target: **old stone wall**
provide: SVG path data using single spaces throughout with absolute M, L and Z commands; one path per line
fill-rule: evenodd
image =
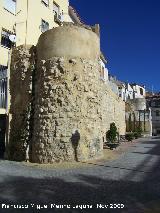
M 102 104 L 101 102 L 102 120 L 101 127 L 103 130 L 103 136 L 110 127 L 110 123 L 115 122 L 118 131 L 120 135 L 124 135 L 125 133 L 126 126 L 125 121 L 125 102 L 123 101 L 113 92 L 108 84 L 101 83 L 102 91 L 103 95 Z
M 32 152 L 32 162 L 49 163 L 56 161 L 66 161 L 78 159 L 79 161 L 101 156 L 103 147 L 103 139 L 107 130 L 109 129 L 110 123 L 115 122 L 119 130 L 120 134 L 125 134 L 125 107 L 124 102 L 120 101 L 119 99 L 104 82 L 100 80 L 100 67 L 99 63 L 89 60 L 77 58 L 72 59 L 55 57 L 46 61 L 41 61 L 38 66 L 37 77 L 37 81 L 35 95 L 36 96 L 34 122 L 34 130 Z
M 12 56 L 11 68 L 10 81 L 10 89 L 11 101 L 10 99 L 11 104 L 9 113 L 11 114 L 12 118 L 10 124 L 10 137 L 9 146 L 7 150 L 7 154 L 9 159 L 22 161 L 26 159 L 26 153 L 29 143 L 31 139 L 31 127 L 32 101 L 33 100 L 32 87 L 33 75 L 35 63 L 35 51 L 34 47 L 29 46 L 25 47 L 21 46 L 13 49 Z
M 101 119 L 102 115 L 100 110 L 101 100 L 101 90 L 99 82 L 99 68 L 98 63 L 90 60 L 86 60 L 78 58 L 72 59 L 54 57 L 46 61 L 42 61 L 38 66 L 37 77 L 37 82 L 35 90 L 36 101 L 35 104 L 35 113 L 34 117 L 35 121 L 34 129 L 32 153 L 32 162 L 49 163 L 56 161 L 67 161 L 76 159 L 81 160 L 85 160 L 99 154 L 100 156 L 102 150 L 101 129 Z
M 125 103 L 119 99 L 104 82 L 100 77 L 100 64 L 98 59 L 100 55 L 99 46 L 99 38 L 94 32 L 72 25 L 63 27 L 59 27 L 58 31 L 60 35 L 60 40 L 65 42 L 65 37 L 67 38 L 64 51 L 56 53 L 59 43 L 58 34 L 54 35 L 54 30 L 56 34 L 58 29 L 55 29 L 41 35 L 37 49 L 37 61 L 34 54 L 31 54 L 29 50 L 17 49 L 12 61 L 12 70 L 11 81 L 15 81 L 11 86 L 11 109 L 12 117 L 10 141 L 12 145 L 14 141 L 18 142 L 18 148 L 12 148 L 14 159 L 18 158 L 22 152 L 25 159 L 24 151 L 29 145 L 30 155 L 30 161 L 40 163 L 49 163 L 63 161 L 70 161 L 77 160 L 81 161 L 101 157 L 103 148 L 103 142 L 105 138 L 106 131 L 109 129 L 110 123 L 115 122 L 120 134 L 125 134 Z M 81 44 L 80 40 L 82 40 L 84 51 L 73 51 L 74 42 L 77 46 L 75 47 L 81 49 Z M 77 36 L 73 39 L 68 38 L 73 33 Z M 46 46 L 47 42 L 53 45 Z M 72 43 L 71 53 L 69 48 Z M 84 35 L 88 35 L 86 41 Z M 34 70 L 35 61 L 36 59 L 36 67 Z M 78 43 L 76 43 L 76 38 L 78 38 Z M 92 53 L 92 46 L 94 51 Z M 23 146 L 23 152 L 21 150 Z

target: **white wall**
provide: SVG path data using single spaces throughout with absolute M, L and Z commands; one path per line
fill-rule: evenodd
M 133 86 L 134 92 L 134 97 L 137 98 L 144 98 L 145 96 L 145 88 L 142 87 L 138 85 L 134 85 L 136 86 Z M 143 96 L 141 93 L 141 89 L 143 92 Z
M 129 83 L 128 82 L 126 89 L 126 95 L 127 99 L 133 99 L 133 88 L 131 87 Z
M 123 88 L 119 88 L 119 94 L 120 98 L 124 101 L 126 101 L 127 97 L 126 96 L 126 91 L 125 86 L 125 85 L 121 87 Z
M 103 79 L 105 82 L 105 84 L 108 80 L 108 70 L 105 66 L 105 64 L 100 58 L 100 62 L 101 70 L 104 69 L 104 74 Z

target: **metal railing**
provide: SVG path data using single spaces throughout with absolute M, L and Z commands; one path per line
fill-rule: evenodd
M 7 105 L 7 67 L 5 66 L 0 65 L 0 108 L 2 108 L 6 109 Z
M 1 45 L 10 49 L 12 45 L 12 43 L 9 38 L 9 35 L 6 35 L 2 34 L 1 37 Z

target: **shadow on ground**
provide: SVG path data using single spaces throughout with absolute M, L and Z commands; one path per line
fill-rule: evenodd
M 144 172 L 144 176 L 143 181 L 134 181 L 130 179 L 135 175 L 135 172 L 142 171 L 146 164 L 154 154 L 157 155 L 157 150 L 159 150 L 159 156 L 160 154 L 160 143 L 155 143 L 155 147 L 151 148 L 150 152 L 152 156 L 147 156 L 144 161 L 140 163 L 135 170 L 131 170 L 127 176 L 123 179 L 116 180 L 108 179 L 105 176 L 101 177 L 97 174 L 93 175 L 85 175 L 80 174 L 74 175 L 76 178 L 75 180 L 67 178 L 67 182 L 64 177 L 60 178 L 48 178 L 42 179 L 30 178 L 26 178 L 22 176 L 12 177 L 14 176 L 8 176 L 4 181 L 0 182 L 0 190 L 1 192 L 0 197 L 1 203 L 35 204 L 49 204 L 48 209 L 43 209 L 37 211 L 33 208 L 30 207 L 29 211 L 27 210 L 11 210 L 10 212 L 72 212 L 74 213 L 79 212 L 120 212 L 125 213 L 129 212 L 140 213 L 147 212 L 145 208 L 151 209 L 151 212 L 156 213 L 153 209 L 152 203 L 160 201 L 160 174 L 159 170 L 160 160 L 155 163 L 150 170 L 150 173 Z M 59 209 L 50 208 L 51 203 L 54 204 L 69 204 L 73 206 L 85 204 L 93 205 L 93 209 L 63 209 L 59 210 Z M 109 204 L 112 203 L 121 203 L 125 205 L 125 209 L 97 209 L 95 204 Z M 151 144 L 155 141 L 143 142 L 147 144 Z M 9 212 L 8 210 L 0 211 L 1 212 Z M 145 153 L 139 153 L 140 155 Z M 160 208 L 159 210 L 156 212 L 160 212 Z
M 38 204 L 48 204 L 50 208 L 51 203 L 62 204 L 70 204 L 74 206 L 78 204 L 80 205 L 85 204 L 89 204 L 93 205 L 94 212 L 98 211 L 96 208 L 96 204 L 122 203 L 126 206 L 122 211 L 119 209 L 115 210 L 115 212 L 131 212 L 132 208 L 143 211 L 147 204 L 147 203 L 155 200 L 160 199 L 160 195 L 158 185 L 158 180 L 154 182 L 148 182 L 146 181 L 137 183 L 128 181 L 118 181 L 106 180 L 92 176 L 81 175 L 77 178 L 84 183 L 78 182 L 74 183 L 66 182 L 61 179 L 54 178 L 42 180 L 29 178 L 20 177 L 14 178 L 8 178 L 5 183 L 0 184 L 1 194 L 0 198 L 2 203 L 31 204 L 31 203 Z M 90 211 L 86 209 L 80 210 L 67 210 L 65 209 L 61 212 L 88 212 Z M 52 209 L 52 210 L 48 208 L 48 210 L 42 210 L 42 212 L 60 212 L 59 210 Z M 104 209 L 100 209 L 99 208 L 99 212 L 106 212 Z M 113 209 L 109 210 L 107 212 L 114 212 Z M 31 208 L 29 212 L 33 212 Z M 18 212 L 17 210 L 14 212 Z

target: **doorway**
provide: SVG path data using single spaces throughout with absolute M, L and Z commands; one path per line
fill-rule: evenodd
M 3 159 L 4 158 L 5 148 L 5 140 L 6 126 L 6 115 L 0 115 L 0 159 Z

